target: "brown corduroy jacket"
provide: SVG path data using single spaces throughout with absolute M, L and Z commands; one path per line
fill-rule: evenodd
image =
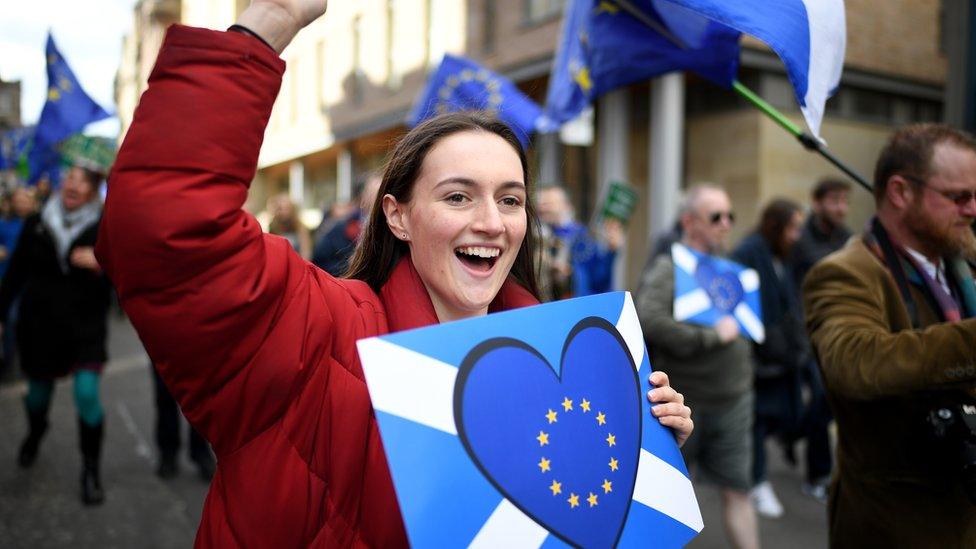
M 837 464 L 828 504 L 831 548 L 902 547 L 976 547 L 976 508 L 961 491 L 955 468 L 938 456 L 931 443 L 926 440 L 925 415 L 941 401 L 960 402 L 971 397 L 976 387 L 976 318 L 953 323 L 942 323 L 919 287 L 911 285 L 921 329 L 914 329 L 892 274 L 858 236 L 814 267 L 806 278 L 803 293 L 808 331 L 819 361 L 838 428 Z

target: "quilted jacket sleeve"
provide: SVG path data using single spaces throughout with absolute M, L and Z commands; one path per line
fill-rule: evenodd
M 97 257 L 119 292 L 122 303 L 150 355 L 191 422 L 213 443 L 218 455 L 237 449 L 281 415 L 307 361 L 305 345 L 312 324 L 318 334 L 330 334 L 331 318 L 308 319 L 309 294 L 315 280 L 322 282 L 283 239 L 263 234 L 258 222 L 242 209 L 256 165 L 263 135 L 284 69 L 284 62 L 258 41 L 244 35 L 175 26 L 170 29 L 111 174 Z

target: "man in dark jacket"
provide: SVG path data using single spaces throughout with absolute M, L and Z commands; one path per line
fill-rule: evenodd
M 806 277 L 803 293 L 807 327 L 817 354 L 838 428 L 837 462 L 828 502 L 831 547 L 976 547 L 976 508 L 963 489 L 959 456 L 932 442 L 928 418 L 934 409 L 959 410 L 973 403 L 976 387 L 976 284 L 964 259 L 976 257 L 976 240 L 970 227 L 976 216 L 976 139 L 941 124 L 908 126 L 896 132 L 882 151 L 875 170 L 874 187 L 877 214 L 868 231 L 816 265 Z
M 803 279 L 815 263 L 842 247 L 851 236 L 851 231 L 844 225 L 849 207 L 850 184 L 839 179 L 827 178 L 817 183 L 811 194 L 812 210 L 804 226 L 799 240 L 793 248 L 792 265 L 797 290 L 801 287 Z M 828 429 L 832 419 L 819 370 L 812 358 L 803 366 L 801 380 L 808 390 L 809 399 L 804 408 L 799 431 L 787 443 L 787 459 L 795 463 L 794 442 L 800 438 L 806 438 L 805 456 L 806 470 L 805 481 L 802 488 L 805 493 L 822 502 L 826 502 L 830 474 L 833 462 Z
M 357 186 L 356 198 L 358 202 L 358 208 L 336 224 L 323 235 L 315 244 L 312 260 L 317 266 L 334 276 L 342 276 L 348 268 L 349 260 L 352 256 L 361 233 L 362 228 L 366 223 L 376 198 L 381 181 L 380 173 L 374 173 Z

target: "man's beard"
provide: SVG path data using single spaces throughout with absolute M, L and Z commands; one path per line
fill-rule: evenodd
M 926 214 L 918 204 L 908 210 L 909 211 L 905 221 L 908 228 L 926 247 L 942 256 L 960 256 L 965 259 L 972 260 L 976 259 L 976 237 L 971 227 L 967 226 L 965 230 L 959 230 L 955 225 L 956 217 L 943 221 Z

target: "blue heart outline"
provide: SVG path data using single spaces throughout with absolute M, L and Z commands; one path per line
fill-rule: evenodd
M 602 329 L 611 335 L 618 343 L 623 350 L 634 376 L 635 396 L 638 400 L 638 414 L 637 423 L 638 443 L 635 447 L 634 464 L 639 462 L 643 429 L 643 418 L 640 380 L 635 363 L 626 343 L 614 325 L 600 317 L 591 316 L 581 319 L 570 331 L 565 340 L 560 358 L 560 370 L 558 374 L 549 361 L 531 345 L 515 338 L 499 337 L 486 340 L 474 347 L 465 357 L 460 366 L 455 386 L 453 404 L 458 436 L 468 456 L 487 480 L 509 501 L 525 514 L 555 536 L 572 547 L 581 547 L 577 543 L 561 534 L 540 517 L 524 506 L 498 482 L 482 463 L 473 448 L 466 432 L 463 417 L 463 395 L 469 376 L 482 357 L 494 350 L 514 347 L 528 352 L 534 355 L 547 366 L 558 383 L 562 384 L 562 366 L 565 362 L 566 354 L 573 340 L 579 332 L 591 328 Z M 612 546 L 616 547 L 626 524 L 633 500 L 633 493 L 636 483 L 636 473 L 626 491 L 626 505 L 623 519 L 618 527 Z

